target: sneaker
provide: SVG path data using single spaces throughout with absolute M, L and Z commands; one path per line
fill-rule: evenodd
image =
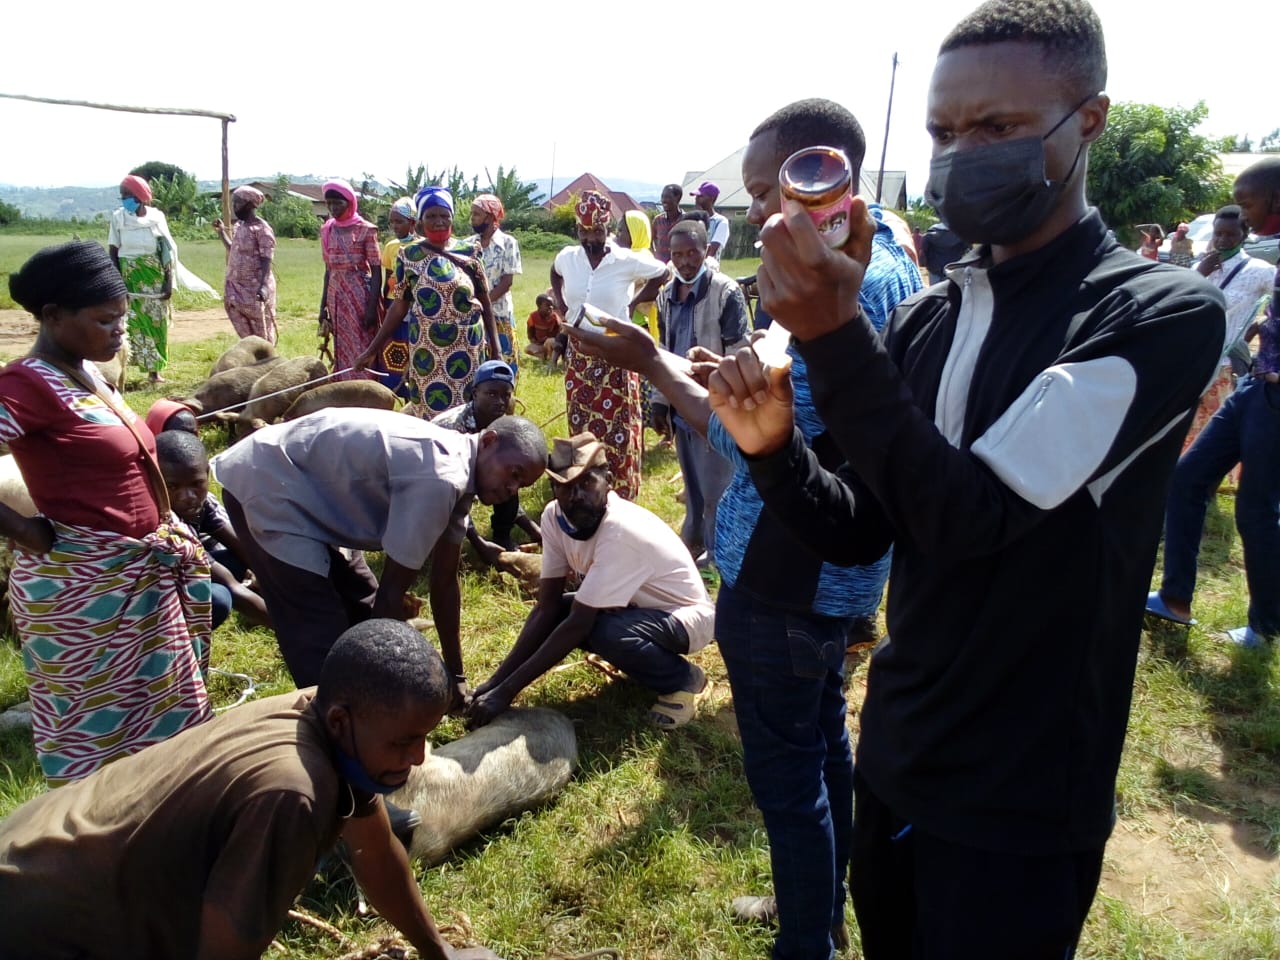
M 1255 649 L 1265 645 L 1266 641 L 1262 635 L 1255 632 L 1250 625 L 1226 631 L 1221 635 L 1229 642 L 1248 649 Z

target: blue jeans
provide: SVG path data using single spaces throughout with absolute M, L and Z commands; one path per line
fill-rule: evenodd
M 689 650 L 689 638 L 684 626 L 671 614 L 656 609 L 628 607 L 600 611 L 590 632 L 583 644 L 584 648 L 599 655 L 625 673 L 632 680 L 661 695 L 691 688 L 696 673 L 695 668 L 684 656 Z M 567 617 L 575 594 L 567 593 L 562 600 L 561 619 Z
M 685 513 L 680 536 L 696 558 L 703 548 L 710 558 L 714 558 L 717 505 L 733 477 L 733 465 L 710 446 L 708 442 L 677 419 L 675 446 L 684 481 L 686 494 Z
M 742 745 L 745 774 L 768 833 L 779 928 L 772 955 L 777 960 L 828 958 L 834 954 L 831 929 L 843 921 L 846 872 L 850 856 L 853 812 L 853 764 L 845 723 L 846 705 L 843 690 L 845 639 L 850 620 L 787 613 L 722 584 L 717 602 L 716 635 L 728 673 Z
M 230 590 L 222 584 L 215 581 L 211 583 L 211 628 L 215 629 L 223 623 L 229 616 L 233 607 L 233 600 Z
M 1194 593 L 1199 549 L 1208 502 L 1227 473 L 1240 462 L 1241 478 L 1235 501 L 1235 518 L 1244 553 L 1246 580 L 1250 596 L 1248 623 L 1257 632 L 1270 637 L 1280 636 L 1280 386 L 1252 377 L 1241 381 L 1180 460 L 1175 469 L 1166 512 L 1164 570 L 1161 593 L 1165 598 L 1189 603 Z

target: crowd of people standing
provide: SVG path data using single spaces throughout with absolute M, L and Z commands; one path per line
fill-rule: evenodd
M 782 163 L 802 147 L 835 146 L 858 175 L 867 144 L 857 117 L 831 100 L 800 100 L 769 115 L 751 132 L 741 171 L 763 247 L 757 283 L 770 331 L 751 331 L 741 286 L 716 270 L 729 238 L 716 183 L 702 182 L 686 217 L 678 186 L 664 190 L 662 215 L 617 218 L 609 196 L 586 190 L 575 204 L 578 240 L 557 253 L 530 329 L 565 342 L 566 436 L 548 444 L 539 427 L 511 413 L 518 368 L 511 286 L 523 263 L 496 196 L 471 202 L 472 239 L 454 237 L 455 197 L 433 185 L 392 204 L 394 239 L 383 248 L 349 184 L 325 183 L 323 322 L 341 375 L 398 372 L 404 411 L 328 410 L 262 429 L 212 460 L 230 525 L 254 573 L 297 694 L 209 722 L 210 565 L 199 538 L 176 517 L 152 430 L 91 368 L 136 336 L 147 373 L 161 372 L 177 251 L 140 178 L 126 178 L 109 248 L 79 241 L 39 252 L 9 279 L 12 296 L 41 323 L 31 354 L 0 371 L 0 434 L 22 466 L 40 516 L 0 508 L 0 530 L 23 546 L 10 588 L 35 715 L 36 751 L 52 790 L 0 825 L 0 896 L 11 899 L 26 875 L 35 909 L 12 925 L 19 944 L 31 944 L 69 880 L 64 850 L 92 833 L 166 857 L 136 818 L 153 815 L 178 837 L 208 839 L 201 864 L 171 863 L 188 882 L 172 916 L 127 917 L 179 953 L 206 935 L 229 958 L 264 949 L 317 854 L 348 835 L 361 883 L 426 957 L 450 957 L 391 838 L 398 812 L 387 803 L 446 711 L 483 726 L 575 648 L 652 691 L 651 724 L 674 733 L 694 718 L 708 678 L 688 656 L 715 641 L 729 680 L 746 780 L 770 841 L 771 884 L 732 903 L 738 918 L 777 925 L 773 957 L 828 960 L 849 945 L 845 903 L 851 899 L 865 957 L 1072 957 L 1094 895 L 1110 830 L 1143 612 L 1164 520 L 1167 570 L 1147 610 L 1187 623 L 1203 504 L 1230 463 L 1245 463 L 1237 508 L 1252 604 L 1236 642 L 1259 645 L 1278 634 L 1280 333 L 1275 274 L 1241 252 L 1245 230 L 1280 232 L 1280 163 L 1262 161 L 1235 182 L 1235 204 L 1217 211 L 1213 253 L 1193 271 L 1155 263 L 1122 248 L 1085 197 L 1088 152 L 1108 122 L 1103 28 L 1085 0 L 988 0 L 947 34 L 930 85 L 931 168 L 927 194 L 945 222 L 924 257 L 892 212 L 852 197 L 849 240 L 836 250 L 778 187 Z M 536 603 L 503 663 L 473 690 L 467 678 L 457 570 L 475 499 L 519 521 L 519 492 L 547 475 L 553 498 L 540 515 L 544 565 Z M 217 228 L 236 264 L 225 287 L 232 322 L 267 337 L 272 236 L 255 212 L 262 194 L 240 188 L 232 230 Z M 639 505 L 646 388 L 672 421 L 688 496 L 681 536 Z M 1198 402 L 1240 335 L 1258 339 L 1257 355 L 1180 460 Z M 874 639 L 856 747 L 849 739 L 845 690 L 846 651 Z M 430 606 L 441 654 L 403 624 L 418 612 L 408 592 L 428 565 Z M 99 955 L 124 939 L 67 928 L 63 955 Z M 253 851 L 255 904 L 225 881 L 229 863 Z M 981 118 L 995 102 L 1017 119 L 1008 137 Z M 1088 601 L 1049 609 L 1035 584 Z M 253 831 L 217 829 L 232 801 Z M 714 602 L 697 571 L 699 559 L 720 571 Z M 1269 285 L 1273 306 L 1259 322 L 1250 310 Z M 147 791 L 139 805 L 119 800 L 138 783 Z M 254 770 L 245 743 L 271 757 Z M 362 552 L 385 554 L 377 577 Z M 887 585 L 886 638 L 876 628 Z

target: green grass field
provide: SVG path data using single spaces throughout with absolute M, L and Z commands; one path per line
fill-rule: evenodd
M 717 685 L 696 722 L 668 736 L 645 723 L 648 694 L 582 666 L 547 675 L 517 702 L 557 707 L 575 722 L 581 756 L 580 771 L 556 801 L 485 834 L 441 866 L 420 871 L 423 894 L 456 943 L 466 930 L 507 958 L 535 958 L 615 946 L 630 960 L 742 959 L 768 956 L 770 933 L 730 922 L 727 905 L 734 895 L 769 890 L 768 845 L 743 777 L 723 668 L 714 647 L 696 656 Z M 1209 517 L 1196 613 L 1201 625 L 1186 632 L 1156 628 L 1143 639 L 1130 729 L 1118 786 L 1119 823 L 1109 851 L 1104 886 L 1085 929 L 1082 957 L 1249 960 L 1280 955 L 1280 767 L 1280 669 L 1266 653 L 1228 649 L 1211 633 L 1245 622 L 1245 589 L 1228 494 Z M 513 641 L 529 609 L 512 582 L 463 560 L 463 637 L 469 675 L 478 683 L 499 661 Z M 288 241 L 278 254 L 283 353 L 311 353 L 320 279 L 318 245 Z M 269 631 L 240 627 L 235 617 L 214 636 L 213 664 L 256 677 L 262 696 L 291 688 Z M 0 817 L 43 790 L 29 738 L 21 733 L 0 736 Z M 301 903 L 362 944 L 381 934 L 377 922 L 355 917 L 352 885 L 335 881 L 308 889 Z M 562 376 L 524 363 L 518 393 L 525 413 L 554 435 L 564 435 Z M 640 502 L 671 523 L 679 517 L 675 457 L 649 434 Z M 167 393 L 195 384 L 233 337 L 227 335 L 176 348 Z M 293 922 L 277 938 L 289 956 L 309 959 L 340 955 L 333 940 Z M 550 256 L 527 256 L 516 290 L 517 319 L 523 319 L 546 284 Z M 25 685 L 17 647 L 0 640 L 0 709 L 22 699 Z M 221 283 L 221 248 L 212 242 L 183 244 L 183 262 L 216 287 Z M 0 237 L 0 272 L 15 268 L 34 248 L 57 238 Z M 545 479 L 522 494 L 526 509 L 536 514 L 550 495 Z M 848 692 L 856 704 L 866 681 L 866 662 L 853 661 Z M 157 393 L 140 389 L 127 395 L 135 409 L 145 410 Z M 218 703 L 231 703 L 237 692 L 220 680 L 213 688 Z M 450 719 L 436 733 L 440 742 L 461 734 L 461 725 Z M 725 265 L 731 275 L 751 273 L 755 265 L 746 261 Z M 227 442 L 210 428 L 204 438 L 212 450 Z M 476 522 L 487 531 L 488 509 L 476 507 Z

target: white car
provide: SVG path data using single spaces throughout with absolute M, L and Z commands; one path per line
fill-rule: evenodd
M 1212 240 L 1214 213 L 1199 215 L 1189 223 L 1188 236 L 1192 240 L 1193 254 L 1193 262 L 1198 260 L 1208 252 Z M 1259 237 L 1251 234 L 1245 241 L 1243 248 L 1251 256 L 1259 258 L 1275 265 L 1280 251 L 1280 236 Z M 1169 256 L 1170 236 L 1166 235 L 1159 248 L 1158 255 L 1160 262 L 1168 262 Z

